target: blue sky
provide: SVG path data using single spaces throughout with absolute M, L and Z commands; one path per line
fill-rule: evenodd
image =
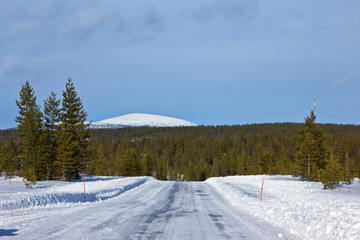
M 71 77 L 88 113 L 88 120 L 96 121 L 130 113 L 149 113 L 181 118 L 198 124 L 211 125 L 240 124 L 272 122 L 302 122 L 313 108 L 313 97 L 317 97 L 317 122 L 329 123 L 360 124 L 360 1 L 308 0 L 295 1 L 281 0 L 208 0 L 186 1 L 164 0 L 153 1 L 83 0 L 76 1 L 66 0 L 2 0 L 0 7 L 0 129 L 14 127 L 18 110 L 15 103 L 22 85 L 27 79 L 34 89 L 40 106 L 53 90 L 61 97 L 67 77 Z

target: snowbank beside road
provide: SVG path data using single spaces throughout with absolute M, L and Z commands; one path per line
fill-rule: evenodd
M 233 177 L 210 178 L 206 182 L 210 184 L 229 201 L 231 205 L 248 214 L 277 226 L 284 228 L 301 239 L 345 239 L 354 240 L 359 238 L 360 234 L 360 188 L 357 182 L 340 190 L 322 190 L 323 186 L 321 183 L 307 182 L 300 181 L 290 176 L 235 176 Z M 264 178 L 263 202 L 260 202 L 260 196 L 262 180 Z
M 360 185 L 357 178 L 355 183 L 349 186 L 345 185 L 341 190 L 323 190 L 322 183 L 304 182 L 290 176 L 235 176 L 233 177 L 211 178 L 204 183 L 198 183 L 197 188 L 200 192 L 202 185 L 213 186 L 212 193 L 221 199 L 225 198 L 237 211 L 245 222 L 257 229 L 272 229 L 278 233 L 279 239 L 289 239 L 286 231 L 300 239 L 343 239 L 356 240 L 360 234 Z M 146 201 L 152 202 L 155 206 L 163 204 L 166 199 L 155 198 L 156 193 L 151 193 L 156 188 L 158 192 L 164 186 L 175 184 L 157 181 L 150 177 L 95 177 L 86 179 L 86 190 L 87 198 L 84 199 L 82 182 L 63 182 L 49 181 L 39 182 L 30 190 L 25 188 L 21 178 L 12 179 L 10 184 L 9 180 L 0 179 L 0 225 L 5 229 L 18 229 L 22 231 L 30 228 L 35 224 L 44 224 L 41 218 L 52 219 L 51 215 L 62 216 L 62 220 L 66 219 L 67 214 L 77 220 L 76 213 L 80 209 L 86 209 L 92 213 L 81 217 L 88 217 L 94 226 L 99 225 L 92 214 L 103 214 L 104 209 L 108 212 L 119 211 L 118 199 L 125 207 L 129 202 L 136 202 L 138 196 L 142 196 L 144 190 L 150 197 Z M 138 218 L 134 217 L 131 209 L 124 208 L 129 219 L 137 224 Z M 264 181 L 263 201 L 260 203 L 260 190 L 263 177 Z M 115 198 L 126 191 L 141 185 L 142 186 L 127 193 L 123 197 Z M 191 202 L 191 197 L 183 199 Z M 219 210 L 216 215 L 223 216 Z M 114 199 L 105 202 L 101 200 Z M 151 211 L 147 214 L 155 215 Z M 206 193 L 202 197 L 206 198 Z M 55 218 L 54 223 L 58 223 Z M 168 195 L 162 195 L 163 198 Z M 118 215 L 114 213 L 114 217 Z
M 83 182 L 52 182 L 48 181 L 44 182 L 39 182 L 39 185 L 35 185 L 35 189 L 26 190 L 24 184 L 20 178 L 12 179 L 12 188 L 9 188 L 9 181 L 0 181 L 0 189 L 13 189 L 13 191 L 1 191 L 2 193 L 0 197 L 0 210 L 10 210 L 19 208 L 34 207 L 59 204 L 72 204 L 82 202 L 89 202 L 100 201 L 115 197 L 126 191 L 138 186 L 153 178 L 147 177 L 132 177 L 122 178 L 100 177 L 86 178 L 86 198 L 84 198 L 84 193 Z M 5 188 L 4 185 L 8 185 Z

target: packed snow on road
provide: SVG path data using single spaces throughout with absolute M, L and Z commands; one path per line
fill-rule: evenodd
M 26 189 L 21 177 L 5 180 L 3 176 L 0 181 L 0 238 L 5 239 L 323 239 L 357 239 L 360 235 L 360 189 L 357 178 L 352 185 L 345 185 L 337 190 L 323 190 L 322 183 L 304 182 L 290 176 L 262 176 L 240 176 L 211 178 L 204 182 L 169 182 L 159 181 L 151 177 L 85 177 L 85 198 L 83 181 L 70 182 L 52 181 L 38 182 L 33 189 Z M 264 178 L 262 201 L 260 201 L 261 188 Z

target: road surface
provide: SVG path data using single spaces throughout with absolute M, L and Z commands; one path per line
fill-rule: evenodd
M 225 203 L 221 196 L 208 184 L 204 182 L 173 182 L 149 181 L 118 196 L 104 201 L 86 204 L 75 204 L 71 207 L 34 208 L 17 212 L 11 216 L 6 216 L 12 221 L 17 222 L 20 230 L 5 237 L 11 239 L 197 239 L 261 239 L 278 238 L 277 230 L 272 227 L 266 227 L 262 226 L 260 230 L 245 221 L 243 216 Z M 267 229 L 272 229 L 268 233 Z

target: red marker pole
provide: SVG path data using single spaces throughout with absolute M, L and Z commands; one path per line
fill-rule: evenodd
M 83 174 L 83 179 L 84 193 L 84 198 L 86 198 L 85 184 L 84 171 Z
M 262 179 L 262 183 L 261 192 L 260 201 L 262 201 L 263 187 L 264 183 L 264 179 Z

